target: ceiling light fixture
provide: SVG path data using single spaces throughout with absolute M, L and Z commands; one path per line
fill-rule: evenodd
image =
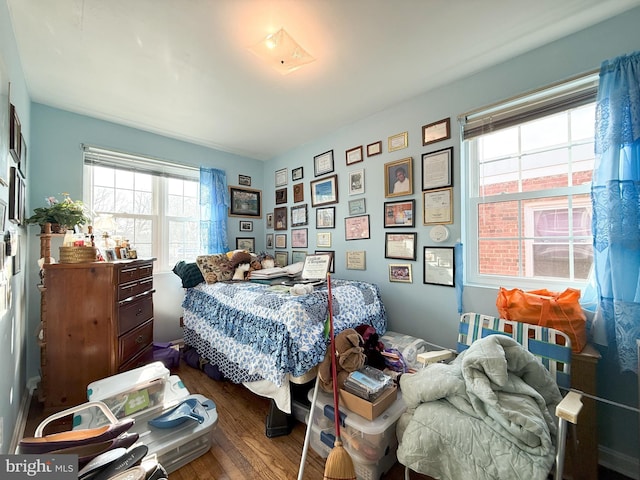
M 251 51 L 264 60 L 282 74 L 285 75 L 295 70 L 308 63 L 315 61 L 315 58 L 310 55 L 282 28 L 274 33 L 269 35 L 259 43 L 249 48 Z

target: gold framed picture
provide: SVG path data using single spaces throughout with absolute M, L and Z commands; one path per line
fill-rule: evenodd
M 393 135 L 388 138 L 388 151 L 391 152 L 406 148 L 408 147 L 408 132 L 407 131 L 401 133 Z

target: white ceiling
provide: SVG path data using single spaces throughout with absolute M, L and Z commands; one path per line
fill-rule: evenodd
M 477 71 L 609 18 L 640 4 L 638 0 L 222 0 L 7 0 L 29 93 L 36 102 L 261 160 L 270 158 L 432 88 Z M 284 27 L 317 61 L 283 77 L 247 49 L 278 28 Z

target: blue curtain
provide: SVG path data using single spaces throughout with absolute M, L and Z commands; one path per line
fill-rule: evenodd
M 210 254 L 217 253 L 224 253 L 229 250 L 227 236 L 228 200 L 228 194 L 226 177 L 226 173 L 222 170 L 200 167 L 200 212 L 201 224 L 200 233 L 201 237 L 200 241 L 201 247 L 204 251 Z
M 636 339 L 640 338 L 640 51 L 601 63 L 596 112 L 595 150 L 596 158 L 591 193 L 593 208 L 594 262 L 598 296 L 598 318 L 603 320 L 610 351 L 616 353 L 620 370 L 637 372 L 637 360 Z

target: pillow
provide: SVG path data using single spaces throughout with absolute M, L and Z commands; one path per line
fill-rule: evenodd
M 206 283 L 211 284 L 221 281 L 227 281 L 232 279 L 234 270 L 229 259 L 226 254 L 215 254 L 211 255 L 207 255 L 197 256 L 196 263 L 202 274 Z
M 203 275 L 198 266 L 195 262 L 191 263 L 187 263 L 183 261 L 179 261 L 174 267 L 172 271 L 181 278 L 183 288 L 191 288 L 196 286 L 204 281 Z

